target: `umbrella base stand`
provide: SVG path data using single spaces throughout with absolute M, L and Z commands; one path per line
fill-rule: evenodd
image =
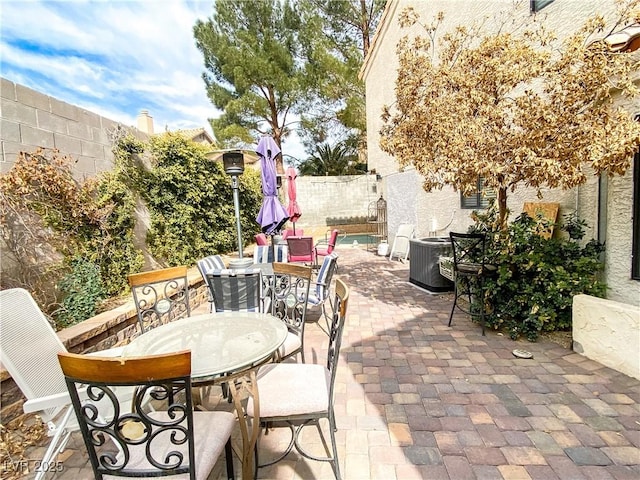
M 232 269 L 241 269 L 250 267 L 253 263 L 253 260 L 250 258 L 234 258 L 229 261 L 229 268 Z

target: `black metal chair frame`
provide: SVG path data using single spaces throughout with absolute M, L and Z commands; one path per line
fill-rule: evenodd
M 171 354 L 121 359 L 94 357 L 64 353 L 59 353 L 59 359 L 96 480 L 105 476 L 142 477 L 157 477 L 188 473 L 190 479 L 195 480 L 197 467 L 194 415 L 191 391 L 191 352 L 184 351 Z M 233 416 L 225 412 L 198 412 L 200 420 L 207 421 L 206 428 L 210 428 L 225 420 L 229 433 L 224 448 L 226 456 L 227 478 L 234 478 L 231 439 L 231 426 L 234 422 Z M 119 386 L 137 387 L 133 402 L 133 411 L 122 411 L 113 388 Z M 162 399 L 180 392 L 183 400 L 170 402 L 166 411 L 150 410 L 146 407 L 150 401 L 157 400 L 159 392 L 165 392 Z M 106 409 L 114 413 L 112 418 L 103 417 L 100 412 Z M 112 441 L 118 453 L 110 451 L 108 443 Z M 199 472 L 198 478 L 205 478 L 209 472 Z M 206 449 L 204 453 L 215 454 Z
M 178 318 L 190 316 L 189 289 L 189 284 L 187 276 L 187 267 L 181 266 L 128 275 L 128 279 L 137 311 L 137 315 L 141 333 L 144 333 L 150 329 Z
M 300 354 L 302 362 L 305 363 L 304 350 L 304 330 L 312 272 L 312 268 L 300 265 L 275 262 L 273 266 L 274 274 L 271 278 L 270 292 L 271 296 L 271 314 L 282 320 L 286 324 L 290 334 L 299 338 L 300 346 L 292 352 L 281 352 L 279 361 Z
M 482 329 L 482 335 L 485 336 L 485 313 L 486 307 L 485 292 L 485 280 L 496 273 L 497 267 L 487 262 L 486 253 L 487 236 L 483 233 L 458 233 L 450 232 L 450 237 L 453 253 L 454 293 L 454 301 L 447 326 L 451 326 L 453 315 L 456 307 L 470 315 L 479 317 Z M 466 298 L 466 308 L 460 304 L 459 300 Z M 474 306 L 478 302 L 480 306 L 479 311 L 475 311 Z

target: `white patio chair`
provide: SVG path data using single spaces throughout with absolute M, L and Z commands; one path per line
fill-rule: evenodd
M 392 260 L 394 253 L 402 262 L 406 261 L 409 253 L 410 241 L 414 236 L 414 225 L 408 224 L 401 224 L 395 236 L 389 256 L 389 260 Z
M 52 438 L 36 472 L 35 480 L 43 479 L 48 467 L 54 463 L 58 454 L 64 451 L 70 434 L 78 428 L 63 374 L 57 358 L 58 352 L 67 352 L 65 347 L 28 291 L 19 288 L 0 291 L 0 360 L 26 398 L 23 408 L 25 413 L 37 413 L 47 425 L 47 435 Z M 131 400 L 132 390 L 120 390 L 118 398 L 124 406 Z M 100 353 L 106 356 L 113 356 L 113 352 L 108 350 Z

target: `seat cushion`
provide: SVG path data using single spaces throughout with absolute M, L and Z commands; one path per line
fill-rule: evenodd
M 320 299 L 316 294 L 312 293 L 310 293 L 307 300 L 308 304 L 315 305 L 313 306 L 318 305 L 324 302 L 324 299 Z
M 260 405 L 260 420 L 298 415 L 327 412 L 329 407 L 329 398 L 331 375 L 327 368 L 321 365 L 313 364 L 289 363 L 279 363 L 275 364 L 268 364 L 260 368 L 257 374 L 257 381 Z M 249 401 L 247 405 L 247 414 L 252 417 L 254 413 L 253 402 Z
M 193 418 L 194 422 L 195 466 L 196 478 L 204 480 L 208 477 L 232 432 L 235 422 L 235 417 L 232 413 L 220 411 L 209 412 L 193 411 Z M 175 446 L 159 435 L 153 445 L 154 457 L 162 461 L 168 451 L 179 451 L 184 453 L 185 457 L 184 463 L 188 465 L 187 444 Z M 130 453 L 131 457 L 127 469 L 156 469 L 148 461 L 145 454 L 145 444 L 135 447 L 130 447 Z M 169 418 L 166 411 L 157 411 L 149 413 L 150 417 L 160 420 Z M 189 479 L 189 474 L 170 476 L 171 479 Z M 121 479 L 121 476 L 104 475 L 104 479 Z
M 283 358 L 287 356 L 293 352 L 297 350 L 302 346 L 302 342 L 299 336 L 292 332 L 288 332 L 287 336 L 284 342 L 280 347 L 278 351 L 279 355 Z

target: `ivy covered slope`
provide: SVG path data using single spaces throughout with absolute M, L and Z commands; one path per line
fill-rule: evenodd
M 3 264 L 2 288 L 24 287 L 30 291 L 44 311 L 52 316 L 57 327 L 61 328 L 95 315 L 98 303 L 104 298 L 121 294 L 127 288 L 127 273 L 141 269 L 143 262 L 142 254 L 134 245 L 134 202 L 132 194 L 119 179 L 117 168 L 97 178 L 80 181 L 74 178 L 72 170 L 73 160 L 53 150 L 38 150 L 33 153 L 22 152 L 10 172 L 0 177 L 1 212 L 2 220 L 0 229 L 5 245 Z
M 0 232 L 4 241 L 2 288 L 24 287 L 32 293 L 43 310 L 52 318 L 56 328 L 63 328 L 91 317 L 98 312 L 102 299 L 128 294 L 127 275 L 143 270 L 144 261 L 143 248 L 162 266 L 184 265 L 191 266 L 201 257 L 232 251 L 237 244 L 232 193 L 229 176 L 224 173 L 221 164 L 206 158 L 207 148 L 177 134 L 168 133 L 153 137 L 149 143 L 140 142 L 122 129 L 114 132 L 114 169 L 93 179 L 79 180 L 73 176 L 73 160 L 50 149 L 21 154 L 10 172 L 0 177 L 0 194 L 2 198 Z M 241 221 L 244 243 L 249 243 L 259 228 L 255 220 L 262 198 L 259 173 L 248 168 L 240 178 Z M 136 225 L 150 224 L 145 238 L 136 238 Z
M 236 244 L 235 218 L 230 178 L 224 171 L 221 163 L 207 159 L 208 147 L 193 142 L 176 133 L 168 133 L 152 138 L 149 145 L 144 145 L 130 136 L 121 140 L 118 156 L 131 189 L 135 191 L 148 208 L 151 222 L 147 234 L 147 246 L 151 255 L 164 265 L 193 265 L 198 259 L 212 254 L 233 251 Z M 239 192 L 243 243 L 249 243 L 259 228 L 255 220 L 261 204 L 262 196 L 259 172 L 247 168 L 240 177 L 240 188 Z

